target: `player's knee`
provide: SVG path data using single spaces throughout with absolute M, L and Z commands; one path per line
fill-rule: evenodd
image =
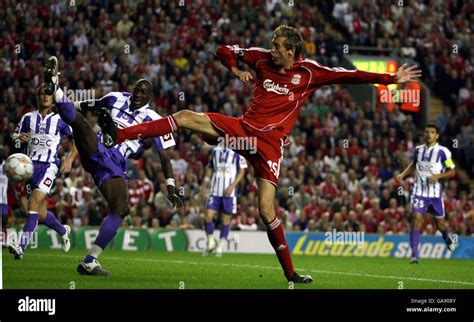
M 123 218 L 129 214 L 130 212 L 130 208 L 127 204 L 126 206 L 121 207 L 119 211 L 118 215 Z
M 182 110 L 172 115 L 174 116 L 173 117 L 177 123 L 179 127 L 186 127 L 191 125 L 199 121 L 199 114 L 195 112 L 188 110 Z
M 38 212 L 39 208 L 39 204 L 32 198 L 31 197 L 28 201 L 28 211 L 31 211 Z
M 123 218 L 129 214 L 130 212 L 130 207 L 128 203 L 129 202 L 120 202 L 114 205 L 110 205 L 110 209 L 112 213 L 117 215 Z
M 41 198 L 39 198 L 36 194 L 32 194 L 30 198 L 28 200 L 28 210 L 38 212 L 41 204 Z
M 231 220 L 231 216 L 229 215 L 223 215 L 222 218 L 222 223 L 225 225 L 229 225 Z
M 205 217 L 205 222 L 208 223 L 213 221 L 213 219 L 214 215 L 210 213 L 207 213 Z
M 266 223 L 270 222 L 273 217 L 273 210 L 272 205 L 268 203 L 269 204 L 263 204 L 259 206 L 259 213 L 263 221 Z
M 190 111 L 186 110 L 182 110 L 175 113 L 174 112 L 173 117 L 176 122 L 177 122 L 178 126 L 184 126 L 188 125 L 189 121 L 191 118 L 191 116 Z
M 418 213 L 414 213 L 416 214 L 413 214 L 413 225 L 415 228 L 419 228 L 421 226 L 422 220 L 422 215 Z

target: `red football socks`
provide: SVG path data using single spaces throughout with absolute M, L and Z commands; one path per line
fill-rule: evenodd
M 117 129 L 115 142 L 118 144 L 128 139 L 129 140 L 143 139 L 153 137 L 158 137 L 177 130 L 177 125 L 172 115 L 161 119 L 160 119 L 136 125 L 121 129 Z
M 295 272 L 293 266 L 288 246 L 284 235 L 284 231 L 280 221 L 275 217 L 267 226 L 267 233 L 269 240 L 275 251 L 281 265 L 284 271 L 285 277 L 289 280 L 292 278 Z

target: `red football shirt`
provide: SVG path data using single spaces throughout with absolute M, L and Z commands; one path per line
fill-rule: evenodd
M 341 67 L 331 68 L 324 66 L 313 60 L 299 58 L 289 70 L 274 64 L 270 50 L 256 47 L 246 49 L 235 46 L 219 46 L 216 53 L 218 58 L 227 68 L 236 67 L 238 59 L 244 62 L 256 72 L 255 89 L 252 103 L 242 117 L 246 124 L 260 131 L 266 131 L 277 129 L 289 134 L 297 118 L 300 108 L 308 97 L 320 86 L 331 84 L 354 84 L 367 83 L 390 84 L 395 82 L 394 76 L 387 74 L 370 73 L 357 70 L 347 70 Z

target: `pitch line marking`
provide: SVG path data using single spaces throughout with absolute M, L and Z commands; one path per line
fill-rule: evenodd
M 295 270 L 323 274 L 344 275 L 351 276 L 368 277 L 373 278 L 386 279 L 409 280 L 425 282 L 430 282 L 468 285 L 474 286 L 474 282 L 432 279 L 424 278 L 383 275 L 359 273 L 332 271 L 299 268 Z M 146 262 L 169 263 L 181 264 L 185 265 L 194 264 L 192 265 L 217 266 L 239 268 L 263 269 L 276 270 L 281 270 L 280 267 L 267 266 L 243 264 L 223 263 L 211 263 L 190 261 L 176 260 L 145 259 L 143 258 L 124 258 L 104 255 L 104 258 L 123 261 L 128 259 L 138 261 Z M 29 254 L 28 256 L 66 257 L 77 258 L 77 256 L 70 255 L 36 254 Z

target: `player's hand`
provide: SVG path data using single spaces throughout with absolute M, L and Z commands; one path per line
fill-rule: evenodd
M 184 204 L 182 200 L 178 195 L 174 193 L 175 194 L 170 194 L 167 196 L 168 200 L 172 203 L 174 209 L 175 206 L 178 210 L 179 209 L 183 208 Z
M 233 68 L 232 71 L 236 77 L 237 76 L 243 83 L 250 84 L 252 79 L 253 79 L 253 75 L 249 72 L 245 71 L 242 71 L 236 68 Z
M 396 176 L 395 179 L 397 182 L 397 183 L 401 183 L 402 182 L 404 178 L 402 174 L 400 174 Z
M 18 139 L 24 143 L 27 143 L 29 139 L 29 133 L 20 133 L 20 136 L 19 134 Z
M 234 189 L 234 188 L 233 186 L 229 186 L 226 190 L 225 192 L 225 196 L 228 197 L 231 195 Z
M 439 174 L 434 174 L 428 178 L 428 180 L 430 183 L 434 183 L 438 182 L 439 178 Z
M 419 69 L 414 69 L 418 67 L 415 65 L 412 66 L 407 68 L 407 64 L 406 63 L 401 66 L 400 66 L 395 75 L 396 84 L 397 83 L 403 83 L 411 81 L 414 81 L 416 78 L 421 77 L 421 70 Z
M 66 159 L 61 163 L 60 170 L 60 172 L 66 174 L 70 173 L 72 168 L 72 165 L 73 161 L 68 161 L 70 160 Z

